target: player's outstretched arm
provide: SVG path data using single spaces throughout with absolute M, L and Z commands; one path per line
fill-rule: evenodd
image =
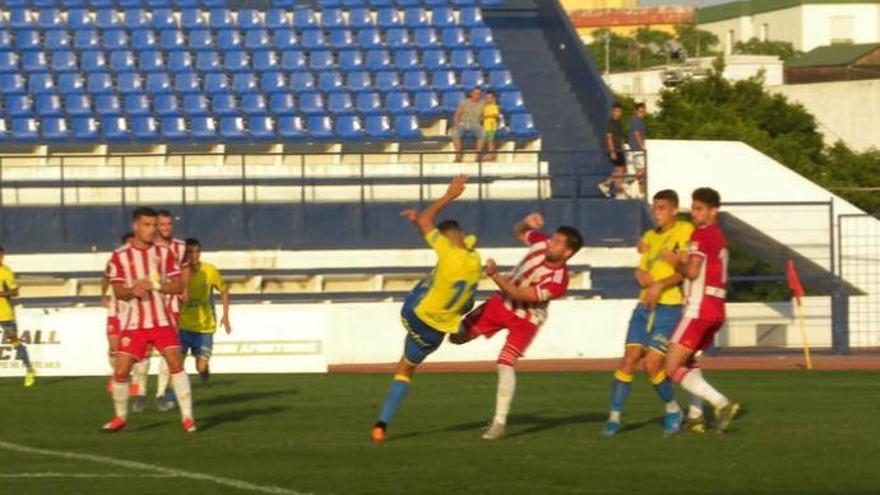
M 221 292 L 222 316 L 220 323 L 224 328 L 227 334 L 231 334 L 232 330 L 229 318 L 229 310 L 230 302 L 229 289 L 227 288 Z
M 504 276 L 498 272 L 497 265 L 494 259 L 490 258 L 486 260 L 485 272 L 488 275 L 504 294 L 517 301 L 530 303 L 539 302 L 540 300 L 537 293 L 533 287 L 519 287 L 514 284 Z
M 445 194 L 433 202 L 424 210 L 419 212 L 415 209 L 406 209 L 401 212 L 401 216 L 413 222 L 422 234 L 426 234 L 435 228 L 435 220 L 437 215 L 447 206 L 460 196 L 464 192 L 466 183 L 468 179 L 467 175 L 462 174 L 453 178 Z
M 514 237 L 524 243 L 526 242 L 526 236 L 529 231 L 540 229 L 544 226 L 544 217 L 539 213 L 532 213 L 527 216 L 520 222 L 515 225 L 514 230 Z

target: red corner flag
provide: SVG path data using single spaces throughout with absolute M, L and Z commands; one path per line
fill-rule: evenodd
M 804 296 L 805 292 L 798 275 L 793 260 L 788 260 L 787 265 L 787 275 L 788 285 L 794 298 L 796 299 L 799 306 L 802 304 L 802 297 Z

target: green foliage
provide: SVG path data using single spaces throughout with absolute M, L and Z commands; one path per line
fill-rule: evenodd
M 680 24 L 675 26 L 676 38 L 685 48 L 689 56 L 694 57 L 701 56 L 709 56 L 719 53 L 718 49 L 719 41 L 718 37 L 711 32 L 699 29 L 693 24 Z
M 697 56 L 696 46 L 700 46 L 699 55 L 705 56 L 717 53 L 718 38 L 713 33 L 697 29 L 692 25 L 677 25 L 675 35 L 666 32 L 642 28 L 637 31 L 633 36 L 626 36 L 615 33 L 608 29 L 598 29 L 592 35 L 593 41 L 585 46 L 598 66 L 604 71 L 606 56 L 606 37 L 610 37 L 608 49 L 611 72 L 620 72 L 637 70 L 641 68 L 663 65 L 667 64 L 667 56 L 663 53 L 652 53 L 649 47 L 652 43 L 658 47 L 663 48 L 668 41 L 675 40 L 683 45 L 689 57 Z
M 766 55 L 774 55 L 779 57 L 784 61 L 786 61 L 802 52 L 797 51 L 790 42 L 778 41 L 762 41 L 754 37 L 745 42 L 739 40 L 734 46 L 734 53 L 741 54 Z

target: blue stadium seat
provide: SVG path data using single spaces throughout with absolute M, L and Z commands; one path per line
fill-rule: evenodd
M 13 118 L 12 123 L 11 136 L 14 141 L 23 142 L 34 142 L 39 140 L 39 128 L 37 119 L 26 117 L 20 117 L 18 118 Z
M 62 105 L 61 97 L 56 94 L 44 94 L 37 96 L 35 106 L 36 114 L 41 117 L 62 116 L 64 113 Z
M 366 7 L 356 7 L 349 10 L 349 27 L 362 30 L 366 28 L 371 28 L 375 26 L 370 9 Z
M 356 108 L 358 112 L 365 115 L 374 114 L 379 114 L 383 112 L 383 108 L 380 96 L 375 92 L 370 91 L 368 92 L 362 92 L 356 95 Z
M 422 55 L 422 63 L 427 70 L 434 71 L 449 68 L 449 63 L 447 59 L 445 50 L 435 49 L 425 50 Z
M 350 30 L 346 29 L 335 29 L 330 31 L 329 40 L 329 45 L 336 49 L 340 49 L 353 48 L 355 45 L 354 36 Z
M 61 93 L 66 94 L 86 92 L 86 82 L 82 74 L 78 73 L 60 73 L 57 78 L 57 85 Z
M 475 68 L 477 66 L 475 54 L 470 49 L 457 49 L 451 51 L 450 65 L 453 69 L 462 70 Z
M 317 4 L 324 9 L 331 8 L 338 8 L 344 6 L 342 0 L 317 0 Z
M 9 116 L 16 117 L 31 117 L 34 113 L 34 101 L 30 96 L 22 94 L 17 94 L 15 95 L 7 95 L 5 99 L 5 111 Z
M 267 140 L 276 138 L 275 123 L 273 118 L 267 115 L 256 115 L 254 116 L 250 116 L 247 120 L 251 138 L 255 140 Z
M 359 117 L 354 115 L 341 115 L 336 118 L 335 125 L 335 133 L 341 138 L 345 140 L 355 140 L 363 138 L 364 134 L 363 126 Z
M 208 24 L 211 29 L 216 30 L 226 30 L 235 29 L 235 24 L 232 12 L 229 8 L 222 7 L 224 8 L 213 8 L 209 10 L 208 17 Z
M 307 121 L 309 137 L 316 140 L 323 141 L 331 140 L 335 138 L 330 117 L 325 115 L 323 116 L 312 116 L 308 117 Z
M 370 0 L 370 3 L 375 6 L 385 6 L 396 5 L 404 9 L 422 6 L 422 0 L 396 0 L 396 2 L 389 0 Z
M 244 30 L 250 30 L 263 29 L 265 25 L 261 14 L 259 10 L 251 8 L 239 9 L 237 18 L 238 24 L 238 28 Z
M 451 70 L 441 69 L 433 72 L 431 84 L 436 90 L 441 91 L 453 90 L 459 87 L 458 81 L 455 72 Z
M 369 91 L 373 89 L 370 73 L 366 71 L 355 71 L 347 73 L 345 88 L 350 91 L 355 92 Z
M 137 116 L 130 119 L 132 133 L 135 138 L 140 141 L 157 141 L 160 137 L 158 124 L 153 116 Z
M 199 0 L 173 0 L 173 5 L 181 9 L 189 9 L 194 8 L 199 6 L 200 4 Z
M 52 30 L 50 31 L 46 31 L 44 35 L 44 41 L 47 47 L 50 51 L 65 50 L 70 49 L 73 44 L 72 39 L 66 30 Z
M 28 8 L 24 7 L 20 7 L 9 10 L 9 26 L 14 29 L 27 29 L 36 27 L 32 14 L 32 11 Z
M 376 24 L 378 27 L 386 29 L 390 28 L 403 27 L 403 22 L 398 13 L 397 9 L 393 7 L 385 7 L 383 8 L 379 8 L 377 12 L 377 17 Z
M 41 128 L 43 140 L 51 142 L 67 141 L 70 137 L 70 132 L 67 126 L 66 120 L 62 117 L 50 117 L 41 119 Z
M 417 91 L 427 89 L 429 87 L 427 74 L 422 70 L 411 70 L 403 73 L 403 87 L 410 91 Z
M 217 93 L 228 91 L 230 88 L 230 84 L 228 76 L 224 73 L 212 73 L 204 75 L 204 91 L 210 95 Z
M 129 38 L 127 32 L 121 29 L 104 31 L 101 47 L 106 51 L 127 50 L 129 47 Z M 74 43 L 75 48 L 83 50 L 88 49 L 81 46 L 81 42 L 91 44 L 91 35 L 92 31 L 82 31 L 76 33 Z M 95 38 L 97 41 L 97 34 Z
M 294 8 L 293 15 L 294 27 L 301 30 L 314 30 L 320 27 L 316 19 L 314 11 L 311 8 L 303 6 L 298 6 Z
M 187 69 L 188 70 L 175 71 L 174 91 L 179 94 L 183 95 L 187 95 L 201 92 L 201 81 L 199 75 L 194 71 Z
M 67 21 L 70 28 L 75 31 L 86 29 L 90 29 L 95 27 L 95 22 L 89 10 L 85 8 L 70 8 L 67 13 Z
M 153 10 L 151 27 L 156 30 L 162 31 L 167 30 L 176 30 L 178 27 L 177 21 L 174 16 L 174 12 L 172 9 L 164 8 L 161 8 Z
M 215 50 L 217 46 L 212 35 L 211 31 L 204 29 L 199 29 L 197 30 L 190 31 L 188 36 L 190 49 L 197 51 L 204 51 Z
M 158 40 L 155 33 L 151 30 L 147 29 L 132 30 L 130 41 L 132 49 L 136 51 L 142 51 L 152 49 L 158 47 Z
M 104 94 L 95 96 L 95 113 L 101 117 L 113 117 L 122 115 L 122 108 L 118 96 L 111 94 Z
M 169 72 L 178 73 L 190 71 L 194 69 L 194 61 L 190 52 L 186 51 L 176 51 L 168 53 L 168 59 L 167 63 Z
M 497 69 L 489 72 L 489 85 L 492 89 L 499 90 L 509 89 L 514 87 L 511 74 L 507 69 Z
M 156 115 L 160 117 L 178 116 L 182 113 L 179 105 L 177 96 L 174 94 L 158 94 L 153 99 L 153 108 Z
M 279 70 L 280 68 L 276 52 L 268 50 L 266 51 L 258 51 L 253 54 L 253 59 L 252 61 L 254 70 L 258 72 L 270 72 Z
M 11 51 L 4 51 L 0 53 L 0 73 L 18 73 L 20 69 L 19 68 L 19 56 L 15 53 Z
M 97 120 L 91 117 L 85 116 L 81 117 L 76 117 L 72 118 L 73 136 L 77 141 L 84 141 L 88 142 L 98 140 L 100 136 L 98 124 Z
M 385 31 L 385 43 L 391 48 L 395 49 L 406 48 L 412 45 L 407 28 L 390 28 Z
M 187 41 L 182 31 L 176 30 L 168 30 L 160 32 L 159 42 L 159 46 L 162 50 L 170 52 L 177 52 L 188 49 Z
M 523 139 L 533 139 L 538 137 L 539 133 L 535 126 L 531 114 L 527 113 L 518 113 L 520 114 L 515 114 L 510 117 L 510 128 L 512 133 L 516 138 Z
M 179 116 L 167 116 L 160 119 L 160 131 L 163 140 L 170 141 L 184 141 L 189 139 L 189 134 L 187 130 L 185 119 Z
M 465 97 L 464 92 L 456 90 L 450 90 L 442 93 L 442 107 L 446 113 L 450 113 L 454 112 L 457 108 L 459 104 Z
M 150 27 L 150 15 L 145 9 L 139 8 L 132 8 L 124 10 L 123 21 L 123 25 L 126 29 L 131 30 L 146 29 Z
M 480 0 L 480 4 L 484 7 L 497 7 L 502 5 L 503 4 L 503 0 Z
M 203 10 L 196 8 L 185 8 L 181 10 L 181 28 L 187 31 L 190 31 L 198 29 L 204 29 L 209 27 L 208 23 L 202 14 Z
M 217 36 L 217 44 L 220 50 L 224 51 L 239 50 L 244 48 L 244 42 L 239 32 L 235 30 L 220 30 Z
M 458 27 L 454 27 L 452 28 L 446 28 L 442 30 L 441 37 L 442 42 L 445 48 L 449 49 L 469 47 L 469 45 L 464 30 Z
M 407 114 L 413 112 L 413 106 L 408 93 L 403 91 L 396 91 L 386 94 L 385 107 L 390 114 L 395 115 Z
M 243 94 L 241 101 L 241 107 L 245 115 L 264 115 L 268 113 L 268 105 L 265 96 L 260 93 Z
M 451 0 L 451 2 L 454 6 L 459 7 L 472 7 L 478 4 L 478 0 Z
M 154 72 L 165 71 L 166 67 L 162 52 L 154 50 L 149 50 L 140 52 L 138 62 L 138 68 L 141 72 L 150 73 Z
M 224 54 L 224 71 L 232 73 L 249 72 L 251 71 L 249 54 L 245 51 L 231 51 Z
M 235 93 L 240 95 L 259 92 L 260 88 L 258 78 L 252 73 L 238 73 L 233 76 L 232 83 L 232 88 Z
M 322 31 L 317 29 L 310 29 L 302 32 L 300 42 L 304 48 L 312 50 L 324 48 L 327 44 Z
M 459 24 L 465 27 L 480 27 L 484 26 L 484 22 L 481 9 L 476 6 L 472 6 L 468 7 L 464 7 L 459 10 Z
M 291 93 L 277 93 L 271 95 L 269 99 L 269 109 L 273 114 L 281 116 L 282 115 L 296 115 L 296 109 L 293 94 Z
M 116 28 L 123 28 L 123 23 L 118 12 L 114 9 L 110 8 L 103 8 L 96 11 L 95 26 L 100 29 L 105 30 Z
M 277 8 L 271 8 L 267 10 L 265 20 L 265 27 L 268 29 L 275 30 L 283 28 L 290 28 L 292 25 L 285 9 Z
M 384 49 L 374 49 L 366 51 L 366 61 L 365 61 L 367 68 L 373 71 L 378 71 L 388 69 L 392 67 L 391 62 L 391 56 L 389 51 Z
M 321 26 L 326 30 L 330 30 L 347 28 L 348 26 L 344 18 L 342 9 L 337 7 L 333 7 L 331 8 L 324 8 L 321 12 Z
M 26 79 L 20 74 L 2 74 L 0 77 L 0 91 L 4 94 L 16 94 L 25 93 L 26 89 Z
M 272 72 L 264 72 L 260 77 L 260 91 L 266 94 L 272 94 L 286 92 L 287 90 L 287 82 L 284 76 L 284 74 L 279 71 Z
M 423 139 L 424 137 L 422 132 L 419 127 L 417 118 L 413 115 L 399 115 L 394 118 L 394 131 L 400 139 L 415 140 Z
M 499 105 L 503 113 L 509 114 L 526 112 L 526 108 L 524 102 L 521 92 L 517 90 L 511 91 L 504 91 L 500 93 Z
M 151 114 L 150 102 L 147 96 L 141 93 L 133 94 L 126 96 L 123 100 L 123 108 L 126 114 L 130 116 L 142 116 Z
M 484 69 L 503 69 L 504 66 L 499 49 L 481 49 L 478 55 L 479 65 Z
M 115 51 L 110 53 L 110 68 L 115 72 L 119 73 L 136 71 L 136 60 L 132 51 L 126 50 L 121 50 L 119 51 Z
M 44 52 L 40 51 L 36 52 L 24 52 L 21 58 L 21 67 L 24 72 L 35 73 L 49 72 L 49 67 L 48 58 Z
M 349 93 L 345 92 L 336 92 L 328 95 L 327 102 L 327 110 L 334 115 L 349 115 L 354 114 L 354 104 Z
M 401 49 L 394 52 L 394 65 L 396 69 L 401 70 L 418 69 L 421 65 L 419 60 L 418 53 L 415 49 Z
M 77 93 L 66 94 L 64 104 L 64 110 L 67 115 L 78 117 L 81 116 L 91 116 L 92 112 L 91 101 L 89 95 Z
M 195 67 L 200 72 L 207 73 L 218 72 L 222 70 L 221 60 L 218 52 L 212 51 L 203 51 L 197 53 Z
M 466 89 L 481 88 L 485 86 L 485 80 L 483 72 L 478 69 L 467 69 L 462 71 L 459 81 L 462 87 Z
M 292 72 L 289 77 L 289 89 L 296 93 L 315 90 L 315 82 L 313 74 L 310 72 Z
M 28 76 L 28 92 L 35 95 L 50 93 L 54 92 L 56 88 L 53 76 L 48 73 L 40 73 L 36 74 L 32 74 Z
M 33 51 L 42 49 L 43 43 L 39 31 L 32 29 L 21 29 L 15 33 L 14 40 L 14 45 L 17 50 L 22 51 Z
M 281 62 L 281 66 L 284 70 L 291 71 L 301 71 L 307 69 L 307 63 L 305 55 L 301 50 L 287 50 L 282 53 Z
M 150 73 L 146 75 L 146 80 L 145 87 L 147 92 L 154 95 L 173 92 L 173 85 L 170 77 L 167 73 L 161 72 L 154 73 Z
M 495 46 L 493 35 L 491 29 L 484 27 L 475 27 L 470 30 L 469 40 L 471 45 L 477 48 L 494 48 Z
M 339 65 L 342 70 L 347 71 L 354 71 L 361 70 L 365 67 L 363 53 L 359 50 L 344 50 L 339 53 Z
M 184 114 L 188 116 L 207 116 L 210 110 L 208 98 L 203 94 L 188 94 L 183 96 L 183 105 L 182 105 Z
M 371 138 L 378 139 L 390 139 L 394 134 L 389 117 L 385 115 L 370 115 L 365 117 L 365 126 L 367 135 Z
M 319 115 L 325 113 L 324 102 L 323 96 L 319 93 L 315 92 L 306 92 L 299 94 L 298 98 L 299 108 L 302 113 L 306 115 Z
M 387 92 L 399 89 L 402 86 L 397 72 L 393 71 L 383 71 L 376 74 L 374 83 L 380 91 Z
M 273 44 L 272 40 L 268 32 L 264 29 L 254 29 L 246 32 L 245 37 L 245 46 L 247 49 L 255 52 L 268 50 L 272 48 Z
M 432 11 L 432 25 L 436 27 L 453 27 L 457 25 L 453 8 L 446 6 L 442 7 L 435 7 Z
M 429 20 L 425 9 L 421 7 L 407 7 L 404 12 L 403 24 L 408 28 L 416 28 L 429 26 Z
M 271 5 L 277 7 L 293 8 L 296 4 L 296 0 L 271 0 Z
M 216 122 L 213 117 L 205 115 L 200 115 L 189 118 L 190 126 L 190 135 L 193 140 L 212 141 L 217 138 L 217 131 Z
M 279 29 L 274 32 L 272 38 L 272 44 L 276 50 L 283 51 L 299 48 L 298 39 L 293 29 L 287 28 L 285 29 Z
M 378 29 L 372 28 L 364 28 L 359 31 L 357 37 L 357 44 L 363 49 L 384 48 L 384 43 Z
M 119 117 L 107 117 L 101 119 L 101 128 L 104 139 L 113 142 L 120 142 L 129 140 L 130 134 L 129 136 L 128 124 L 125 118 Z
M 318 83 L 318 89 L 323 92 L 328 93 L 341 91 L 345 90 L 342 74 L 336 71 L 327 71 L 319 74 Z
M 289 140 L 298 140 L 305 139 L 307 135 L 306 127 L 301 117 L 293 115 L 285 115 L 279 117 L 277 123 L 278 133 L 282 139 Z
M 11 31 L 6 29 L 0 29 L 0 50 L 8 51 L 14 49 L 14 39 L 13 35 Z
M 89 74 L 96 72 L 101 72 L 107 70 L 107 63 L 103 52 L 97 51 L 85 52 L 81 54 L 81 68 L 84 73 Z
M 423 28 L 416 28 L 414 31 L 414 40 L 413 44 L 420 49 L 431 49 L 440 47 L 440 41 L 435 29 L 428 27 Z
M 328 50 L 313 50 L 309 56 L 309 67 L 313 70 L 328 70 L 334 68 L 335 64 L 335 60 L 332 52 Z
M 226 92 L 221 93 L 212 94 L 211 103 L 211 109 L 214 114 L 222 116 L 231 115 L 237 115 L 240 113 L 237 100 L 233 94 Z

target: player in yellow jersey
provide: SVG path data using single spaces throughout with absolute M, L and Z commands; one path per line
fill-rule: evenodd
M 15 358 L 22 361 L 25 369 L 24 387 L 32 387 L 35 383 L 35 371 L 30 360 L 27 348 L 19 339 L 15 314 L 11 299 L 19 295 L 19 289 L 13 271 L 3 263 L 5 255 L 4 247 L 0 246 L 0 331 L 1 343 L 5 345 L 11 345 L 15 352 Z
M 203 383 L 209 380 L 209 363 L 213 346 L 213 337 L 217 327 L 213 295 L 215 290 L 221 297 L 222 315 L 219 321 L 228 335 L 232 330 L 229 318 L 229 290 L 219 271 L 214 265 L 200 260 L 201 245 L 198 239 L 190 238 L 186 240 L 186 259 L 189 265 L 189 277 L 186 297 L 183 301 L 180 318 L 180 339 L 184 359 L 190 351 L 196 359 L 196 367 Z
M 644 358 L 646 373 L 666 407 L 664 430 L 668 436 L 677 433 L 681 426 L 683 414 L 675 399 L 672 384 L 664 370 L 664 361 L 668 348 L 668 341 L 681 316 L 684 300 L 681 287 L 682 277 L 664 257 L 667 253 L 686 251 L 691 234 L 695 228 L 691 223 L 677 220 L 678 206 L 678 196 L 673 190 L 661 190 L 653 196 L 652 210 L 656 228 L 646 231 L 639 244 L 641 259 L 635 277 L 641 289 L 638 304 L 632 314 L 626 340 L 625 354 L 613 380 L 610 415 L 602 434 L 609 436 L 617 434 L 621 426 L 621 412 L 629 394 L 634 375 L 640 361 Z
M 413 209 L 403 210 L 402 216 L 413 222 L 423 236 L 425 241 L 437 254 L 438 261 L 430 275 L 419 283 L 405 300 L 401 313 L 403 325 L 407 333 L 404 344 L 404 351 L 380 414 L 379 419 L 372 431 L 372 440 L 378 444 L 384 441 L 387 426 L 407 394 L 413 374 L 418 365 L 441 345 L 445 337 L 458 331 L 462 315 L 471 309 L 481 274 L 481 258 L 474 248 L 476 241 L 473 236 L 466 236 L 455 220 L 446 220 L 435 226 L 434 221 L 437 214 L 463 193 L 467 179 L 464 174 L 453 179 L 444 195 L 421 212 Z
M 482 118 L 484 134 L 485 134 L 484 141 L 486 146 L 487 152 L 485 157 L 485 161 L 496 161 L 496 133 L 499 126 L 500 116 L 500 108 L 496 101 L 496 93 L 492 90 L 486 91 L 485 102 Z

